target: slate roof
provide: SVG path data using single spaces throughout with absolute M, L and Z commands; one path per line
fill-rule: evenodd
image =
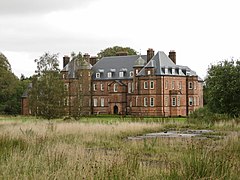
M 189 67 L 174 64 L 172 60 L 162 51 L 158 51 L 147 64 L 147 55 L 138 55 L 124 56 L 120 56 L 104 57 L 98 61 L 94 66 L 86 62 L 84 67 L 93 71 L 92 79 L 96 80 L 97 79 L 102 80 L 106 80 L 110 79 L 115 80 L 128 79 L 132 79 L 131 73 L 134 69 L 134 67 L 140 67 L 138 62 L 141 58 L 145 61 L 144 66 L 138 74 L 137 76 L 145 76 L 146 68 L 155 68 L 155 75 L 176 76 L 197 76 L 196 72 L 191 70 Z M 67 65 L 66 65 L 62 71 L 68 71 L 69 78 L 74 78 L 74 73 L 78 69 L 84 68 L 73 62 L 73 60 Z M 123 72 L 124 76 L 120 78 L 119 72 Z M 112 73 L 112 77 L 108 77 L 108 73 Z M 97 72 L 100 77 L 96 77 Z M 203 79 L 199 78 L 199 82 Z
M 131 70 L 133 73 L 133 66 L 135 65 L 135 61 L 139 58 L 139 55 L 132 55 L 130 56 L 118 56 L 108 57 L 104 57 L 97 62 L 92 68 L 93 72 L 93 79 L 96 79 L 96 73 L 100 73 L 100 78 L 98 79 L 132 79 L 132 77 L 130 75 Z M 142 55 L 141 57 L 145 60 L 145 64 L 147 60 L 147 55 Z M 124 72 L 124 77 L 119 77 L 119 72 Z M 112 77 L 110 78 L 108 78 L 108 72 L 112 72 Z

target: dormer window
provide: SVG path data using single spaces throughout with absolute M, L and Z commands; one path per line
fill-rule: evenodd
M 96 78 L 100 78 L 100 73 L 96 73 Z
M 129 73 L 130 77 L 133 77 L 134 74 L 133 71 L 130 71 L 130 75 Z
M 124 77 L 124 72 L 120 71 L 119 73 L 119 77 Z
M 112 76 L 112 72 L 108 72 L 107 75 L 108 78 L 111 78 Z

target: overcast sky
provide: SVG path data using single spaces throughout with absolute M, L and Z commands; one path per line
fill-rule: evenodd
M 12 67 L 14 73 L 18 76 L 22 74 L 29 76 L 33 74 L 36 68 L 35 59 L 40 57 L 44 52 L 59 53 L 59 59 L 62 64 L 62 56 L 69 55 L 72 51 L 77 52 L 88 53 L 94 56 L 101 50 L 116 45 L 130 47 L 145 55 L 148 48 L 152 48 L 156 51 L 164 51 L 167 55 L 170 50 L 175 50 L 177 57 L 177 64 L 189 66 L 193 70 L 203 79 L 206 75 L 207 69 L 210 64 L 221 60 L 240 57 L 240 51 L 239 47 L 240 39 L 240 19 L 239 0 L 0 0 L 0 50 L 8 59 Z

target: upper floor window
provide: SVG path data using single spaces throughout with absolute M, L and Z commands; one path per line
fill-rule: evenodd
M 114 92 L 117 92 L 118 90 L 118 84 L 114 84 Z
M 111 78 L 112 76 L 112 72 L 108 72 L 107 74 L 108 78 Z
M 168 89 L 168 81 L 166 79 L 165 84 L 165 89 Z
M 90 77 L 91 76 L 91 72 L 88 72 L 88 76 Z
M 102 84 L 100 84 L 100 87 L 101 91 L 104 91 L 104 85 Z
M 172 81 L 172 89 L 175 89 L 175 81 Z
M 65 79 L 65 74 L 62 75 L 63 79 Z
M 180 96 L 178 96 L 177 99 L 177 106 L 180 106 L 180 102 L 181 102 Z
M 96 78 L 100 78 L 100 73 L 96 73 Z
M 128 93 L 131 93 L 132 91 L 131 87 L 132 89 L 132 83 L 129 82 L 128 85 Z
M 82 91 L 82 84 L 80 82 L 79 86 L 79 90 Z
M 135 71 L 136 75 L 137 75 L 139 71 L 138 70 L 137 68 Z
M 95 84 L 93 84 L 93 91 L 96 91 L 97 89 L 97 85 Z
M 154 81 L 150 81 L 150 89 L 154 89 Z
M 124 77 L 124 72 L 120 71 L 119 73 L 119 77 Z
M 193 83 L 191 82 L 189 82 L 189 89 L 193 89 Z
M 183 82 L 179 81 L 178 86 L 179 89 L 182 89 L 182 83 Z
M 153 107 L 154 105 L 154 98 L 152 96 L 150 99 L 150 106 Z
M 147 72 L 147 75 L 151 75 L 151 71 L 149 69 Z
M 168 97 L 165 97 L 165 106 L 168 106 Z
M 64 91 L 68 91 L 69 89 L 69 88 L 68 84 L 64 84 Z
M 131 76 L 129 77 L 133 77 L 133 73 L 134 75 L 133 71 L 130 71 L 129 75 Z
M 144 83 L 144 89 L 148 89 L 148 82 L 146 80 Z

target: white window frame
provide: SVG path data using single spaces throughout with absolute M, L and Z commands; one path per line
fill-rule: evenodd
M 124 72 L 122 71 L 119 72 L 119 77 L 124 77 Z
M 194 101 L 193 98 L 194 97 L 189 97 L 189 106 L 193 106 L 194 104 L 194 102 L 192 101 Z
M 132 83 L 130 81 L 128 84 L 128 93 L 131 93 L 132 91 Z
M 133 71 L 130 71 L 129 76 L 132 77 L 133 77 L 134 73 Z
M 93 101 L 93 106 L 96 107 L 97 107 L 97 98 L 94 98 Z
M 171 105 L 175 107 L 176 105 L 177 107 L 177 99 L 174 95 L 174 97 L 172 97 L 172 101 Z
M 101 98 L 101 107 L 104 107 L 104 98 Z
M 104 84 L 101 83 L 100 86 L 101 91 L 104 91 Z
M 172 81 L 172 89 L 175 89 L 175 81 Z
M 144 106 L 147 107 L 148 105 L 148 98 L 146 97 L 144 97 Z
M 100 73 L 96 73 L 96 78 L 100 78 Z
M 112 76 L 112 72 L 108 72 L 107 75 L 108 78 L 111 78 Z
M 144 89 L 148 89 L 148 81 L 144 81 Z
M 97 89 L 97 84 L 93 84 L 93 91 L 96 91 Z
M 189 82 L 189 89 L 193 89 L 193 82 Z
M 150 89 L 154 89 L 154 81 L 150 81 Z
M 182 81 L 179 81 L 178 85 L 178 89 L 180 89 L 181 91 L 182 87 Z
M 168 80 L 166 80 L 165 83 L 165 89 L 168 89 Z
M 154 107 L 154 98 L 152 97 L 150 97 L 150 107 Z
M 119 84 L 115 83 L 113 88 L 114 92 L 118 92 L 118 85 Z
M 179 95 L 177 98 L 177 106 L 180 106 L 181 102 L 181 97 Z
M 147 72 L 147 75 L 151 75 L 151 71 L 149 69 Z

